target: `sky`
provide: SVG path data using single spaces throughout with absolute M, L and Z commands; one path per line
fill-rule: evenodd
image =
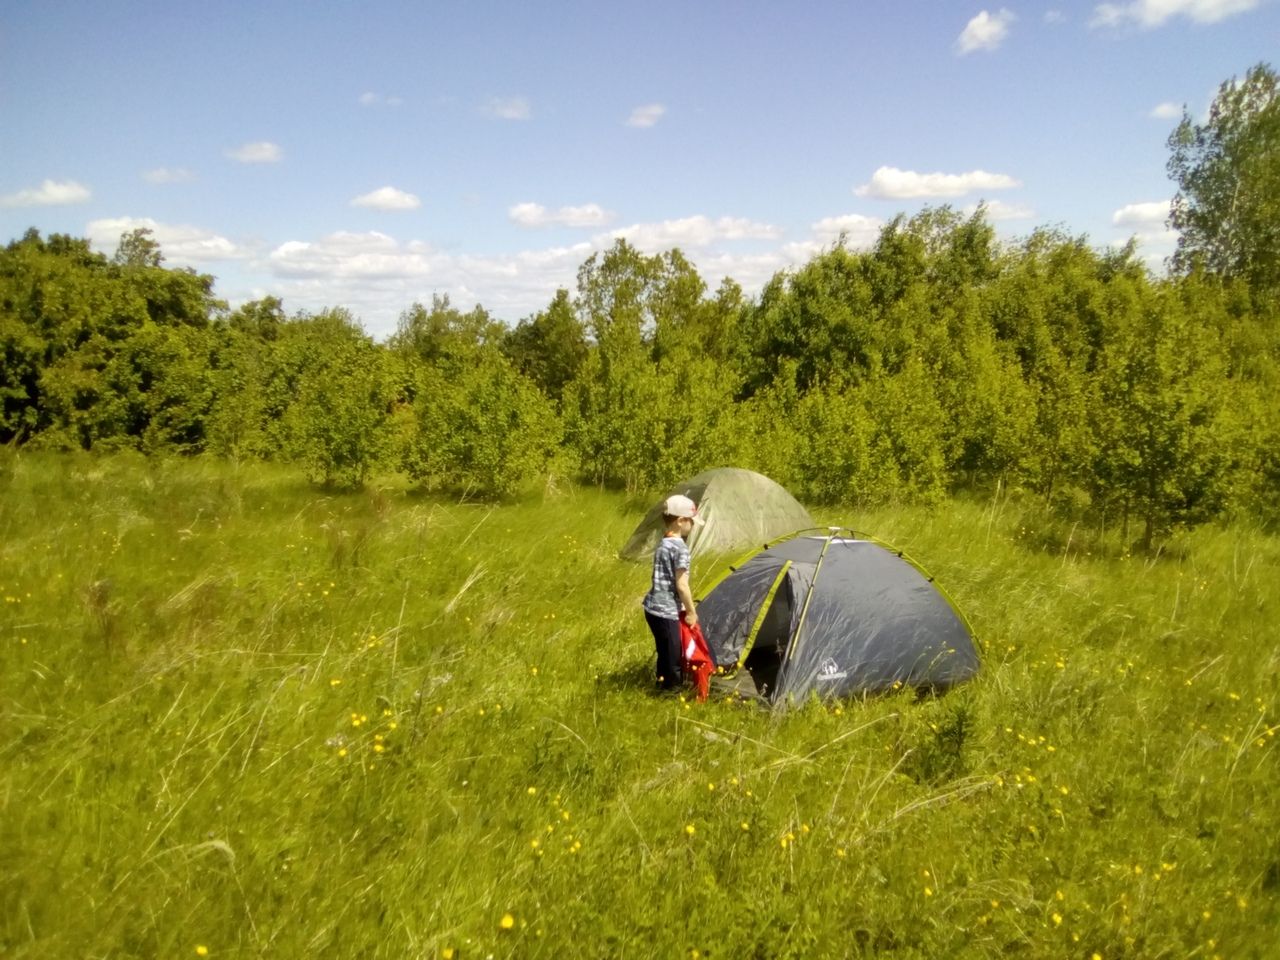
M 1174 188 L 1166 173 L 1167 138 L 1185 111 L 1202 122 L 1219 85 L 1280 53 L 1280 0 L 1129 0 L 991 5 L 943 0 L 769 2 L 710 0 L 672 2 L 227 0 L 218 3 L 0 0 L 0 243 L 19 238 L 29 228 L 87 238 L 109 256 L 125 231 L 151 228 L 169 264 L 216 276 L 215 294 L 232 305 L 273 294 L 289 313 L 344 306 L 378 339 L 394 332 L 401 311 L 442 294 L 464 310 L 478 304 L 511 325 L 547 307 L 559 287 L 573 291 L 582 262 L 623 238 L 649 254 L 680 248 L 712 290 L 730 276 L 752 296 L 777 272 L 799 266 L 838 240 L 864 249 L 891 217 L 945 204 L 967 213 L 983 202 L 1000 238 L 1013 242 L 1042 226 L 1062 230 L 1101 249 L 1137 236 L 1142 256 L 1158 271 L 1177 240 L 1164 226 Z

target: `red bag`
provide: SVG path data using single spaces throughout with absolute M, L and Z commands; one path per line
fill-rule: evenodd
M 689 627 L 683 611 L 680 616 L 681 648 L 681 665 L 684 676 L 692 678 L 697 691 L 697 698 L 699 702 L 705 701 L 709 692 L 709 679 L 715 665 L 700 625 Z

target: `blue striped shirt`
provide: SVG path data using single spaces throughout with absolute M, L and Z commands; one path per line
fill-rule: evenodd
M 653 615 L 668 619 L 678 619 L 681 607 L 675 584 L 678 572 L 690 570 L 690 551 L 682 537 L 663 537 L 655 551 L 653 563 L 652 585 L 642 602 L 643 608 Z

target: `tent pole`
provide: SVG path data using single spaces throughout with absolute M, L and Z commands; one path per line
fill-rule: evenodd
M 783 658 L 782 669 L 777 685 L 777 691 L 781 693 L 785 689 L 790 669 L 791 658 L 803 631 L 814 589 L 826 554 L 835 536 L 837 528 L 830 528 L 823 547 L 815 564 L 813 573 L 797 625 Z

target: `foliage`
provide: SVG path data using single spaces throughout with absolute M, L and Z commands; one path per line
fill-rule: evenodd
M 1125 302 L 1111 314 L 1118 324 L 1110 349 L 1104 354 L 1097 382 L 1098 397 L 1092 406 L 1099 457 L 1092 472 L 1094 501 L 1103 509 L 1117 503 L 1126 522 L 1131 509 L 1144 520 L 1143 546 L 1149 550 L 1156 536 L 1166 534 L 1174 524 L 1202 521 L 1220 513 L 1225 499 L 1232 437 L 1224 430 L 1225 396 L 1220 357 L 1210 329 L 1198 321 L 1172 291 L 1156 293 L 1143 284 L 1125 292 Z
M 1171 152 L 1167 170 L 1179 189 L 1173 201 L 1170 223 L 1180 234 L 1174 266 L 1183 271 L 1198 267 L 1223 276 L 1244 278 L 1259 298 L 1273 299 L 1280 294 L 1280 79 L 1268 64 L 1260 63 L 1248 70 L 1243 80 L 1232 79 L 1221 84 L 1204 124 L 1196 123 L 1187 112 L 1167 142 Z
M 146 230 L 122 237 L 121 252 L 113 263 L 90 251 L 88 242 L 54 234 L 46 242 L 33 229 L 0 253 L 0 441 L 30 438 L 54 447 L 146 447 L 169 444 L 188 451 L 200 447 L 205 395 L 201 382 L 206 364 L 202 332 L 221 305 L 212 295 L 213 277 L 159 267 L 160 253 Z
M 566 439 L 586 477 L 634 490 L 660 487 L 719 463 L 732 442 L 721 431 L 735 388 L 707 348 L 723 334 L 735 295 L 732 287 L 722 288 L 713 302 L 705 299 L 705 285 L 677 250 L 662 257 L 645 257 L 621 239 L 602 257 L 593 254 L 579 272 L 577 309 L 595 344 L 563 395 Z
M 293 325 L 286 345 L 297 359 L 296 378 L 281 421 L 284 445 L 291 457 L 304 464 L 312 478 L 327 485 L 360 485 L 382 461 L 386 451 L 387 419 L 391 398 L 388 379 L 383 372 L 383 355 L 345 310 L 332 310 Z
M 502 339 L 502 351 L 520 372 L 533 381 L 549 398 L 559 403 L 566 387 L 578 374 L 589 351 L 584 329 L 574 312 L 568 291 L 559 288 L 547 309 L 521 322 Z
M 544 476 L 559 443 L 559 425 L 552 403 L 497 350 L 489 346 L 433 364 L 417 364 L 412 409 L 414 428 L 402 454 L 402 467 L 411 479 L 486 498 L 511 497 L 532 481 Z
M 152 230 L 145 228 L 137 228 L 122 235 L 112 262 L 118 265 L 137 268 L 160 267 L 164 259 L 160 244 L 156 241 Z
M 478 346 L 498 344 L 503 336 L 504 328 L 479 305 L 464 313 L 452 305 L 447 295 L 434 295 L 430 310 L 418 302 L 401 314 L 396 331 L 389 340 L 389 345 L 393 351 L 410 355 L 429 363 L 444 359 L 463 356 Z
M 891 499 L 899 488 L 902 476 L 885 436 L 876 426 L 882 421 L 865 393 L 835 380 L 807 392 L 797 401 L 793 415 L 777 422 L 775 432 L 780 434 L 794 430 L 797 434 L 796 469 L 798 489 L 809 499 L 817 502 L 865 505 Z

